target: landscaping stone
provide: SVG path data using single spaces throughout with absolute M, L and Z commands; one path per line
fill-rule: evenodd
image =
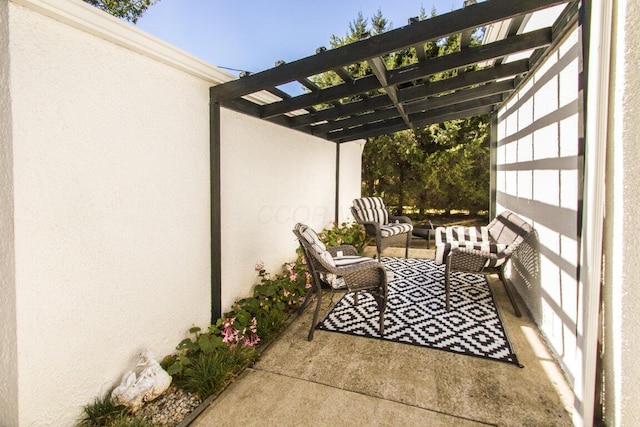
M 146 421 L 154 425 L 165 426 L 176 426 L 203 402 L 197 395 L 176 387 L 170 387 L 164 394 L 153 401 L 147 403 L 138 411 L 137 415 Z

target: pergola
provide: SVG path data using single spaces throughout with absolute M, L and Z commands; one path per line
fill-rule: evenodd
M 528 74 L 535 69 L 578 20 L 580 0 L 489 0 L 476 4 L 474 0 L 466 0 L 464 8 L 420 21 L 416 18 L 409 19 L 408 25 L 334 49 L 318 48 L 314 55 L 288 63 L 280 62 L 273 68 L 210 87 L 212 294 L 212 317 L 214 321 L 221 315 L 220 114 L 221 107 L 236 111 L 336 143 L 336 163 L 339 164 L 341 143 L 429 125 L 446 121 L 492 113 L 492 125 L 497 122 L 497 110 L 509 97 L 510 93 L 526 82 Z M 443 56 L 428 59 L 425 44 L 460 33 L 460 51 Z M 416 60 L 412 64 L 392 69 L 386 67 L 384 57 L 411 48 L 415 48 Z M 539 12 L 564 5 L 554 22 L 545 23 L 534 30 L 527 30 L 527 23 Z M 343 82 L 323 89 L 312 82 L 312 77 L 327 72 L 335 72 Z M 486 35 L 481 46 L 470 46 L 471 34 L 478 29 L 489 26 L 496 31 Z M 300 82 L 309 92 L 292 97 L 278 87 L 291 82 Z M 367 62 L 372 72 L 358 79 L 349 73 L 349 65 Z M 431 82 L 430 76 L 457 69 L 453 77 Z M 338 195 L 336 185 L 336 217 Z
M 406 26 L 334 49 L 317 48 L 316 54 L 290 63 L 279 63 L 273 68 L 209 88 L 211 103 L 338 143 L 386 134 L 450 120 L 492 113 L 524 79 L 527 74 L 544 58 L 545 54 L 576 20 L 579 2 L 573 1 L 551 26 L 522 33 L 523 24 L 534 12 L 570 2 L 566 0 L 490 0 L 477 4 L 468 0 L 464 8 L 420 21 L 413 17 Z M 460 51 L 443 56 L 427 59 L 424 44 L 460 33 Z M 494 41 L 474 47 L 470 46 L 473 30 L 502 22 L 504 30 Z M 417 60 L 412 64 L 387 70 L 383 57 L 410 48 L 415 48 Z M 324 88 L 319 87 L 309 78 L 327 72 L 334 72 L 343 81 L 339 84 Z M 307 89 L 308 93 L 292 97 L 277 86 L 297 81 Z M 372 70 L 371 74 L 358 78 L 350 74 L 348 66 L 366 61 Z M 250 100 L 247 95 L 267 91 L 274 102 L 262 104 Z M 430 76 L 457 69 L 457 76 L 437 81 L 430 81 Z M 516 55 L 522 58 L 508 63 L 505 59 Z

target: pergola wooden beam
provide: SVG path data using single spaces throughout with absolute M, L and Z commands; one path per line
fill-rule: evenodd
M 525 2 L 509 0 L 491 0 L 438 16 L 376 36 L 334 49 L 323 51 L 315 55 L 254 74 L 210 88 L 210 97 L 218 103 L 260 91 L 266 87 L 273 87 L 371 58 L 407 48 L 420 43 L 440 38 L 469 29 L 475 28 L 556 5 L 567 3 L 567 0 L 529 0 Z
M 393 85 L 389 85 L 387 75 L 387 70 L 383 60 L 381 57 L 370 58 L 368 61 L 373 73 L 377 78 L 382 88 L 384 88 L 387 95 L 397 110 L 400 116 L 408 127 L 412 127 L 407 114 L 404 111 L 403 105 L 398 101 L 397 88 Z
M 434 58 L 422 64 L 414 64 L 386 72 L 384 78 L 388 87 L 409 82 L 446 71 L 507 55 L 513 54 L 547 45 L 551 42 L 551 29 L 547 28 L 512 38 L 473 48 L 466 51 L 453 53 L 442 57 Z M 328 103 L 334 100 L 378 89 L 383 87 L 376 75 L 370 75 L 356 80 L 351 84 L 340 84 L 315 92 L 287 99 L 264 106 L 261 118 L 267 118 L 324 103 Z
M 524 59 L 519 61 L 477 71 L 464 73 L 456 77 L 440 81 L 432 82 L 428 85 L 423 85 L 402 89 L 398 91 L 399 102 L 408 102 L 462 89 L 516 76 L 529 71 L 528 60 Z M 301 127 L 324 121 L 332 122 L 342 117 L 353 116 L 369 111 L 387 108 L 393 105 L 390 100 L 385 94 L 344 104 L 339 107 L 326 108 L 315 113 L 295 117 L 295 127 L 310 133 L 314 133 L 313 129 L 301 129 Z
M 418 99 L 429 96 L 473 86 L 491 81 L 515 76 L 529 71 L 529 60 L 524 59 L 515 62 L 501 65 L 480 70 L 461 74 L 456 77 L 430 83 L 429 85 L 421 85 L 402 89 L 399 93 L 400 101 L 404 102 Z
M 551 28 L 543 29 L 488 44 L 470 48 L 463 52 L 457 52 L 431 59 L 423 64 L 418 64 L 389 71 L 388 76 L 388 83 L 392 85 L 417 80 L 423 77 L 497 58 L 549 45 L 552 41 Z
M 433 117 L 458 117 L 457 114 L 462 113 L 467 114 L 466 111 L 475 111 L 478 109 L 493 109 L 493 106 L 502 102 L 503 98 L 501 95 L 495 95 L 428 110 L 415 114 L 409 116 L 411 122 L 416 123 L 423 123 Z M 365 124 L 360 126 L 329 133 L 327 134 L 327 138 L 331 140 L 351 140 L 357 137 L 363 133 L 371 132 L 388 127 L 395 127 L 401 124 L 404 120 L 399 117 L 389 119 Z M 464 114 L 463 117 L 468 117 Z
M 432 112 L 439 108 L 450 108 L 451 106 L 458 107 L 465 102 L 489 97 L 495 95 L 504 94 L 510 92 L 514 89 L 514 84 L 513 80 L 503 81 L 503 82 L 487 84 L 467 91 L 463 91 L 443 96 L 430 98 L 426 100 L 408 104 L 404 106 L 404 111 L 408 114 L 424 112 L 431 110 Z M 396 108 L 389 108 L 367 113 L 310 127 L 307 132 L 318 136 L 326 136 L 328 133 L 357 126 L 397 117 L 401 117 Z M 501 101 L 502 97 L 491 99 L 490 105 L 496 100 Z M 487 103 L 483 100 L 482 104 Z
M 515 87 L 513 79 L 500 82 L 483 85 L 472 89 L 451 93 L 451 94 L 428 98 L 424 100 L 409 103 L 405 105 L 405 110 L 408 114 L 412 114 L 421 111 L 458 104 L 462 102 L 468 101 L 488 96 L 507 93 L 513 91 Z

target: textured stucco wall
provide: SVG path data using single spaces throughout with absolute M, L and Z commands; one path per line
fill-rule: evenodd
M 227 110 L 221 109 L 221 152 L 222 260 L 222 311 L 228 310 L 234 301 L 249 294 L 252 285 L 259 281 L 255 268 L 256 263 L 262 261 L 266 270 L 272 273 L 280 273 L 284 262 L 294 261 L 298 244 L 291 230 L 297 222 L 303 222 L 319 231 L 333 221 L 335 214 L 335 144 L 298 132 L 294 132 L 271 123 Z M 360 194 L 360 157 L 353 154 L 361 152 L 358 143 L 346 143 L 341 150 L 341 166 L 346 162 L 341 197 L 343 206 Z
M 580 46 L 577 30 L 571 34 L 543 64 L 526 84 L 499 112 L 497 160 L 497 212 L 506 209 L 512 210 L 531 222 L 537 232 L 537 241 L 530 241 L 535 255 L 514 259 L 511 270 L 511 278 L 546 338 L 561 362 L 571 382 L 580 372 L 576 359 L 579 285 L 577 278 L 578 252 L 578 217 L 579 185 L 578 166 L 580 162 L 578 130 L 578 86 Z
M 0 426 L 4 427 L 15 426 L 18 422 L 18 376 L 17 372 L 18 360 L 17 345 L 15 262 L 14 254 L 15 248 L 13 220 L 13 175 L 11 105 L 11 95 L 9 85 L 9 38 L 8 5 L 7 1 L 0 0 L 0 162 L 0 367 L 1 371 L 0 390 Z
M 160 357 L 173 351 L 192 323 L 209 319 L 209 260 L 208 83 L 19 5 L 10 4 L 10 66 L 13 124 L 13 163 L 14 171 L 18 368 L 20 425 L 69 425 L 79 416 L 82 405 L 109 389 L 132 364 L 134 355 L 147 346 Z
M 637 310 L 640 305 L 640 288 L 637 283 L 640 276 L 640 247 L 637 236 L 637 222 L 640 217 L 640 150 L 638 146 L 640 131 L 640 96 L 640 81 L 637 77 L 637 67 L 640 62 L 640 15 L 631 2 L 614 2 L 614 22 L 612 54 L 612 93 L 610 98 L 609 135 L 607 158 L 607 210 L 605 228 L 604 286 L 602 293 L 604 326 L 603 330 L 604 350 L 602 357 L 604 389 L 604 416 L 607 426 L 623 426 L 640 425 L 640 405 L 636 402 L 640 393 L 640 317 Z
M 110 390 L 132 364 L 136 353 L 148 346 L 159 358 L 173 351 L 192 325 L 206 326 L 210 319 L 210 274 L 209 87 L 228 78 L 223 72 L 77 0 L 0 0 L 0 53 L 11 61 L 2 61 L 0 183 L 3 208 L 0 217 L 1 306 L 2 370 L 0 425 L 73 426 L 85 404 Z M 261 258 L 272 272 L 295 256 L 296 245 L 291 229 L 297 219 L 320 229 L 334 216 L 335 144 L 222 109 L 222 145 L 223 295 L 227 309 L 234 298 L 247 296 L 256 279 L 254 263 Z M 345 144 L 341 165 L 346 169 L 341 205 L 359 195 L 361 143 Z

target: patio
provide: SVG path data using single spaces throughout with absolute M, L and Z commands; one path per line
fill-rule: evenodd
M 206 326 L 255 285 L 257 261 L 273 272 L 292 257 L 297 244 L 289 231 L 300 220 L 319 230 L 335 219 L 349 221 L 348 207 L 361 193 L 361 156 L 366 137 L 397 128 L 426 125 L 480 109 L 491 114 L 491 216 L 506 208 L 526 218 L 539 233 L 540 269 L 535 276 L 517 273 L 511 277 L 529 317 L 514 318 L 501 286 L 495 287 L 512 344 L 525 368 L 433 350 L 318 331 L 312 343 L 305 341 L 311 310 L 298 318 L 256 365 L 226 391 L 194 424 L 233 422 L 268 424 L 271 413 L 277 425 L 329 420 L 353 424 L 351 408 L 358 408 L 357 419 L 369 425 L 391 420 L 410 425 L 410 418 L 460 425 L 463 421 L 504 425 L 639 425 L 640 409 L 629 396 L 640 395 L 637 309 L 640 299 L 636 213 L 640 207 L 637 137 L 640 84 L 634 72 L 640 57 L 638 45 L 637 11 L 621 1 L 489 0 L 435 19 L 411 23 L 388 36 L 363 38 L 355 48 L 320 50 L 306 59 L 290 62 L 240 79 L 79 0 L 0 0 L 2 68 L 0 131 L 2 142 L 0 190 L 5 208 L 0 215 L 1 251 L 0 363 L 6 375 L 0 386 L 0 420 L 9 425 L 75 425 L 85 404 L 115 386 L 143 345 L 158 356 L 173 353 L 192 325 Z M 453 33 L 460 34 L 490 24 L 487 43 L 434 62 L 421 57 L 409 68 L 382 69 L 379 58 Z M 306 81 L 325 66 L 336 71 L 362 59 L 369 60 L 378 73 L 297 97 L 277 95 L 283 81 Z M 538 28 L 532 14 L 566 4 L 570 11 Z M 467 71 L 447 80 L 429 81 L 429 76 L 449 68 Z M 363 401 L 372 401 L 373 410 L 360 409 Z M 479 70 L 472 64 L 494 64 Z
M 263 354 L 259 362 L 247 370 L 199 415 L 191 425 L 196 427 L 235 425 L 241 420 L 243 425 L 279 425 L 283 426 L 320 425 L 373 425 L 468 426 L 485 425 L 518 426 L 526 425 L 571 426 L 573 395 L 560 370 L 545 346 L 542 338 L 529 313 L 516 317 L 502 285 L 496 276 L 489 276 L 489 282 L 493 289 L 512 344 L 524 369 L 513 365 L 421 347 L 317 330 L 312 342 L 306 340 L 313 310 L 307 308 Z M 425 249 L 425 243 L 413 240 L 410 257 L 433 258 L 433 249 Z M 403 256 L 404 248 L 388 248 L 384 256 Z M 368 247 L 368 255 L 375 254 L 375 248 Z

